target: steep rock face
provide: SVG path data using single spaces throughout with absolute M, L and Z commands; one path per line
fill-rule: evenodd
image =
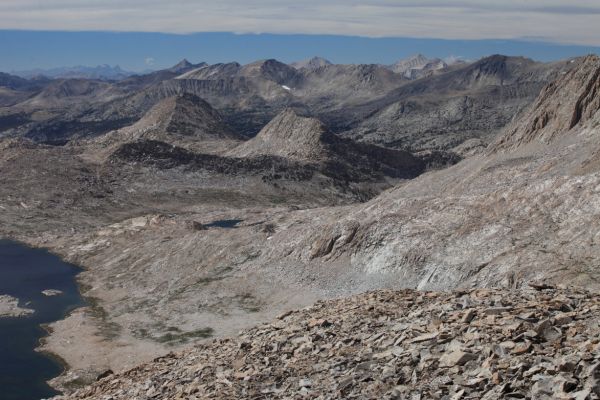
M 514 148 L 535 141 L 545 143 L 549 143 L 559 135 L 563 134 L 592 118 L 600 109 L 600 58 L 596 56 L 589 56 L 581 60 L 577 60 L 578 66 L 554 82 L 545 87 L 536 101 L 531 107 L 526 116 L 515 123 L 492 145 L 491 150 L 496 151 Z

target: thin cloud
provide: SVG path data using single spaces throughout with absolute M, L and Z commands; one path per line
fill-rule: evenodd
M 472 0 L 443 1 L 437 0 L 408 1 L 398 0 L 305 0 L 301 2 L 286 0 L 222 0 L 218 2 L 202 0 L 70 0 L 1 0 L 0 5 L 0 29 L 145 31 L 150 32 L 181 33 L 220 31 L 244 33 L 285 33 L 330 34 L 381 37 L 385 36 L 454 39 L 508 39 L 531 38 L 558 43 L 598 46 L 600 42 L 600 3 L 596 0 L 572 0 L 566 6 L 564 0 L 503 0 Z

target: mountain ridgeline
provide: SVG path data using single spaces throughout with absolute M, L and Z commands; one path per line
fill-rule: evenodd
M 239 134 L 249 137 L 256 135 L 272 118 L 289 107 L 321 120 L 336 134 L 387 147 L 412 151 L 432 150 L 447 151 L 474 137 L 489 143 L 495 133 L 511 121 L 512 116 L 532 102 L 543 86 L 571 67 L 568 62 L 544 64 L 521 58 L 494 56 L 471 63 L 449 63 L 419 55 L 390 66 L 378 65 L 337 65 L 320 58 L 290 65 L 274 60 L 265 60 L 243 65 L 233 63 L 209 65 L 205 63 L 193 64 L 185 60 L 170 68 L 145 75 L 131 76 L 116 82 L 106 82 L 65 79 L 38 81 L 4 77 L 0 84 L 12 93 L 2 101 L 8 106 L 0 109 L 0 136 L 27 137 L 39 142 L 60 143 L 76 138 L 96 136 L 130 125 L 138 120 L 162 99 L 186 93 L 200 97 L 220 112 L 226 122 Z

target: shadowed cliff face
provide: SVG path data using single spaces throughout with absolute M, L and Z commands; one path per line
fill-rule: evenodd
M 527 115 L 509 128 L 507 133 L 499 138 L 491 147 L 491 151 L 499 151 L 517 147 L 534 141 L 544 143 L 549 143 L 557 137 L 586 122 L 595 116 L 600 107 L 600 58 L 596 56 L 589 56 L 581 60 L 574 61 L 577 66 L 557 80 L 544 88 L 536 101 L 530 108 Z

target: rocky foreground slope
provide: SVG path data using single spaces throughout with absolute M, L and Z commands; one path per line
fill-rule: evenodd
M 58 399 L 237 399 L 351 399 L 574 399 L 600 399 L 600 299 L 589 292 L 538 285 L 528 290 L 508 291 L 479 289 L 448 293 L 406 291 L 377 291 L 345 299 L 317 303 L 304 310 L 282 314 L 277 321 L 242 332 L 237 338 L 216 340 L 180 354 L 170 354 L 124 373 L 105 377 L 94 385 Z

